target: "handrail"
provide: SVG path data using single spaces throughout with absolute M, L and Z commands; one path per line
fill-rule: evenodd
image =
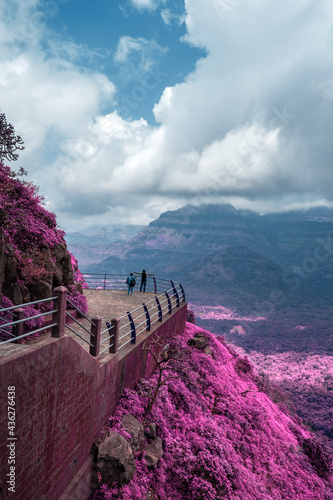
M 23 307 L 47 302 L 57 300 L 57 297 L 50 297 L 52 298 L 42 299 L 37 301 L 26 303 L 20 305 L 16 305 L 6 308 L 0 308 L 0 313 L 10 311 L 18 308 L 19 307 Z
M 63 336 L 65 327 L 90 346 L 90 354 L 97 357 L 109 349 L 109 353 L 114 353 L 126 346 L 130 342 L 134 344 L 138 335 L 145 331 L 149 331 L 152 325 L 163 320 L 167 313 L 171 314 L 172 310 L 175 306 L 179 307 L 180 300 L 185 301 L 184 289 L 180 283 L 176 284 L 172 281 L 154 277 L 151 283 L 155 292 L 154 298 L 120 317 L 110 322 L 114 324 L 101 332 L 101 319 L 97 317 L 92 320 L 83 313 L 67 296 L 67 291 L 64 287 L 56 289 L 54 296 L 20 305 L 14 305 L 8 308 L 0 309 L 0 313 L 9 313 L 14 318 L 11 322 L 6 318 L 1 318 L 0 333 L 12 337 L 1 342 L 0 345 L 19 341 L 41 331 L 52 329 L 52 336 Z M 18 311 L 22 307 L 59 300 L 58 309 L 54 309 L 23 319 L 23 311 Z M 43 317 L 48 315 L 53 315 L 53 322 L 42 327 L 22 334 L 23 324 L 27 321 Z M 91 324 L 91 331 L 66 310 L 67 303 Z M 90 342 L 66 323 L 66 315 L 90 335 Z M 128 275 L 109 275 L 100 273 L 106 286 L 108 279 L 117 277 L 117 283 L 119 287 L 119 276 L 124 277 Z M 109 345 L 100 352 L 100 347 L 108 341 L 110 341 Z M 160 293 L 159 282 L 167 284 Z M 129 337 L 119 348 L 118 342 Z M 108 332 L 108 336 L 101 341 L 101 336 Z M 127 320 L 120 326 L 119 324 L 123 319 Z M 115 338 L 112 345 L 111 338 Z M 127 286 L 124 282 L 120 284 Z M 60 325 L 63 320 L 63 326 Z M 112 333 L 111 330 L 116 327 Z M 121 331 L 122 335 L 118 336 Z

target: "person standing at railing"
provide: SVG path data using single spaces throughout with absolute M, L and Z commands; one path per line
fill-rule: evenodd
M 129 273 L 131 274 L 127 277 L 127 279 L 126 283 L 128 284 L 128 295 L 133 295 L 133 289 L 136 283 L 135 276 L 134 278 L 133 273 Z
M 154 274 L 149 274 L 143 269 L 142 273 L 134 272 L 135 274 L 139 276 L 141 275 L 141 279 L 140 292 L 144 291 L 142 292 L 144 293 L 146 289 L 147 277 L 150 276 L 154 276 Z

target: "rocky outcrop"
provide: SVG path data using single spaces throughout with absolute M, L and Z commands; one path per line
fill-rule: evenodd
M 209 345 L 209 341 L 204 334 L 198 333 L 194 335 L 194 337 L 188 340 L 188 345 L 191 346 L 195 347 L 196 349 L 204 351 Z
M 134 454 L 131 447 L 124 437 L 115 432 L 110 432 L 109 436 L 105 438 L 103 442 L 99 445 L 98 449 L 96 467 L 97 465 L 97 472 L 99 472 L 103 483 L 112 486 L 112 482 L 116 482 L 120 485 L 128 484 L 134 475 L 136 470 Z
M 66 286 L 72 285 L 74 281 L 73 271 L 70 254 L 67 249 L 65 242 L 61 244 L 57 244 L 51 247 L 46 244 L 43 247 L 39 257 L 42 264 L 43 271 L 39 276 L 35 275 L 33 280 L 25 280 L 24 274 L 18 265 L 18 261 L 13 248 L 7 241 L 2 230 L 0 228 L 0 292 L 7 297 L 15 304 L 19 304 L 51 297 L 52 293 L 52 289 L 62 284 Z M 33 261 L 34 256 L 27 253 L 23 255 L 23 261 Z
M 135 451 L 143 451 L 145 444 L 145 439 L 144 428 L 141 422 L 134 417 L 130 414 L 125 414 L 122 418 L 121 422 L 123 426 L 127 431 L 131 437 L 128 441 L 134 452 Z
M 147 444 L 146 448 L 145 457 L 146 464 L 148 468 L 148 469 L 152 469 L 156 467 L 157 466 L 160 459 L 163 455 L 163 444 L 162 439 L 158 436 L 150 442 L 150 443 Z

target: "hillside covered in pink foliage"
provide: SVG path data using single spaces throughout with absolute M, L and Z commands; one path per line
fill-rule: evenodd
M 93 500 L 140 500 L 148 498 L 159 500 L 218 500 L 328 500 L 332 498 L 332 457 L 330 451 L 317 441 L 314 435 L 301 424 L 299 418 L 288 414 L 283 405 L 275 404 L 268 395 L 269 389 L 255 373 L 248 359 L 239 355 L 222 337 L 217 337 L 188 322 L 184 335 L 173 340 L 169 348 L 180 353 L 178 364 L 166 371 L 167 376 L 175 376 L 161 390 L 148 420 L 157 424 L 157 434 L 163 439 L 163 455 L 155 469 L 151 470 L 146 467 L 144 452 L 136 452 L 136 473 L 130 483 L 122 487 L 102 485 L 93 495 Z M 147 404 L 146 385 L 142 382 L 134 391 L 126 390 L 115 412 L 110 418 L 108 427 L 104 431 L 104 435 L 111 431 L 117 432 L 127 439 L 128 435 L 121 423 L 123 415 L 129 413 L 142 422 Z M 199 333 L 207 338 L 212 355 L 188 345 L 188 340 Z M 156 386 L 158 373 L 155 373 L 148 383 Z

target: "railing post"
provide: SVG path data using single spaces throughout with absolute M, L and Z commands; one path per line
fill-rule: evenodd
M 179 295 L 177 291 L 173 281 L 171 281 L 171 282 L 173 289 L 173 295 L 176 296 L 176 304 L 178 308 L 180 304 L 179 298 Z
M 185 298 L 185 292 L 183 286 L 182 287 L 181 283 L 179 283 L 179 286 L 181 290 L 183 299 L 181 299 L 185 302 L 186 301 Z
M 104 274 L 104 283 L 103 288 L 105 291 L 106 285 L 106 274 Z
M 154 292 L 156 295 L 157 291 L 157 286 L 155 277 L 153 277 L 154 285 Z
M 92 344 L 90 347 L 90 354 L 95 357 L 99 356 L 100 348 L 100 344 L 101 324 L 102 318 L 98 316 L 91 318 L 92 324 L 91 323 L 91 328 L 90 343 Z
M 24 323 L 22 322 L 15 325 L 13 325 L 13 331 L 12 329 L 13 334 L 15 337 L 19 337 L 23 335 L 24 333 Z M 14 315 L 13 316 L 13 320 L 16 321 L 22 320 L 24 317 L 24 309 L 22 308 L 17 308 L 13 310 Z M 21 339 L 14 341 L 14 342 L 18 344 L 22 344 L 24 340 L 25 339 Z
M 150 331 L 151 327 L 151 324 L 150 315 L 147 307 L 144 302 L 142 305 L 143 305 L 146 316 L 146 331 Z
M 136 343 L 136 330 L 134 322 L 132 316 L 130 312 L 127 312 L 127 313 L 129 320 L 131 328 L 131 343 L 134 344 Z
M 162 310 L 158 297 L 155 297 L 156 302 L 158 307 L 159 317 L 159 322 L 163 321 L 162 320 Z
M 172 314 L 172 307 L 170 298 L 168 292 L 165 292 L 166 298 L 167 296 L 168 304 L 168 313 L 171 314 Z
M 55 300 L 56 310 L 53 314 L 52 323 L 57 323 L 52 329 L 52 337 L 58 338 L 63 337 L 65 332 L 66 312 L 67 293 L 67 289 L 63 286 L 59 286 L 53 291 L 54 295 L 57 300 Z
M 111 335 L 113 331 L 113 337 L 110 339 L 110 347 L 109 352 L 112 353 L 116 353 L 118 349 L 119 328 L 120 321 L 118 318 L 115 318 L 111 320 Z M 113 342 L 113 345 L 111 345 L 112 344 Z

